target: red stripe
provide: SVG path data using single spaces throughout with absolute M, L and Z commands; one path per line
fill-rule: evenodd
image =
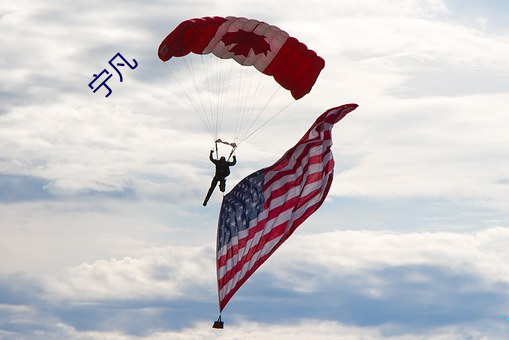
M 323 175 L 323 171 L 310 174 L 307 172 L 310 166 L 316 164 L 322 163 L 322 162 L 325 157 L 321 156 L 315 156 L 316 160 L 317 161 L 309 162 L 313 164 L 307 164 L 303 169 L 302 175 L 294 179 L 295 180 L 285 182 L 281 187 L 277 189 L 273 189 L 268 199 L 272 200 L 285 195 L 288 191 L 296 187 L 301 187 L 315 181 L 319 181 Z M 304 177 L 306 179 L 304 182 Z
M 217 261 L 220 265 L 219 267 L 224 266 L 229 259 L 233 257 L 233 255 L 237 255 L 239 250 L 245 248 L 250 239 L 254 238 L 257 233 L 263 231 L 267 222 L 281 214 L 283 212 L 292 208 L 296 204 L 292 202 L 286 201 L 283 205 L 276 207 L 270 211 L 267 217 L 261 220 L 253 227 L 248 229 L 248 235 L 238 241 L 239 247 L 235 252 L 231 252 L 227 251 L 227 254 L 220 257 Z M 259 242 L 259 243 L 267 239 L 263 235 Z M 292 200 L 297 201 L 298 197 Z M 277 226 L 271 229 L 279 228 Z
M 247 253 L 229 270 L 218 280 L 219 285 L 220 289 L 226 285 L 237 273 L 241 271 L 244 265 L 251 262 L 253 255 L 260 251 L 265 244 L 280 236 L 284 234 L 289 221 L 285 221 L 285 222 L 271 229 L 270 233 L 268 233 L 261 237 L 258 243 L 249 249 Z
M 223 277 L 219 279 L 219 283 L 221 287 L 225 285 L 232 278 L 239 272 L 241 271 L 243 266 L 248 263 L 251 262 L 253 255 L 260 251 L 265 244 L 282 235 L 285 231 L 288 221 L 285 222 L 271 229 L 271 232 L 266 234 L 261 237 L 257 244 L 252 246 L 232 267 L 224 273 Z
M 288 150 L 276 163 L 266 169 L 271 171 L 275 171 L 282 170 L 289 163 L 289 159 L 293 156 L 297 150 L 297 148 L 304 145 L 305 147 L 299 152 L 303 153 L 308 154 L 310 148 L 322 145 L 325 141 L 331 141 L 332 134 L 331 133 L 331 129 L 334 125 L 325 123 L 325 116 L 320 116 L 295 146 Z M 314 132 L 318 136 L 311 138 L 310 136 L 311 132 Z
M 272 175 L 272 177 L 264 184 L 264 188 L 267 188 L 273 185 L 274 183 L 282 178 L 297 172 L 298 169 L 306 167 L 307 170 L 309 164 L 310 165 L 319 164 L 328 152 L 324 151 L 317 155 L 309 155 L 310 149 L 316 148 L 316 145 L 310 145 L 310 147 L 306 148 L 305 152 L 294 161 L 296 163 L 292 167 L 284 170 L 279 170 L 275 172 L 271 170 L 267 172 L 274 172 L 267 175 Z M 305 158 L 308 158 L 305 163 L 304 160 Z M 305 164 L 303 167 L 303 162 Z
M 277 248 L 280 244 L 276 245 L 270 253 L 259 258 L 255 265 L 249 270 L 246 273 L 243 277 L 239 279 L 229 292 L 219 301 L 220 311 L 222 311 L 226 305 L 236 292 L 249 278 L 272 254 Z M 221 285 L 219 289 L 222 289 Z
M 322 144 L 327 140 L 317 140 L 319 141 L 307 142 L 302 150 L 298 156 L 294 161 L 294 165 L 290 168 L 285 170 L 281 170 L 290 164 L 289 160 L 294 156 L 295 156 L 296 148 L 291 150 L 293 152 L 288 152 L 277 162 L 273 165 L 267 168 L 267 173 L 275 173 L 264 185 L 264 190 L 272 185 L 276 181 L 285 176 L 296 171 L 300 167 L 302 167 L 303 159 L 307 157 L 315 157 L 310 155 L 311 149 L 324 145 Z M 325 146 L 325 151 L 316 156 L 319 156 L 325 154 L 329 148 L 329 146 Z
M 328 136 L 329 138 L 324 138 L 326 137 L 324 134 L 322 140 L 323 126 L 317 126 L 315 122 L 315 124 L 297 144 L 292 148 L 287 151 L 276 163 L 266 169 L 273 171 L 277 171 L 281 170 L 288 165 L 290 158 L 295 155 L 298 147 L 304 146 L 305 147 L 300 151 L 301 155 L 303 153 L 308 154 L 310 148 L 320 146 L 324 141 L 330 140 L 330 134 Z M 311 131 L 316 131 L 318 134 L 318 136 L 314 138 L 310 138 L 309 135 Z
M 245 248 L 248 241 L 253 238 L 256 234 L 264 229 L 265 224 L 266 220 L 264 219 L 259 222 L 253 227 L 248 229 L 248 235 L 245 237 L 238 240 L 238 247 L 232 250 L 228 249 L 226 254 L 222 255 L 218 260 L 217 258 L 218 267 L 224 266 L 229 259 L 238 254 L 240 250 Z

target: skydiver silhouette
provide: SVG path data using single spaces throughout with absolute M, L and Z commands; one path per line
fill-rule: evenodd
M 208 191 L 202 206 L 206 206 L 209 199 L 218 183 L 219 183 L 219 187 L 221 192 L 225 192 L 226 184 L 226 177 L 230 175 L 230 171 L 229 167 L 236 165 L 236 157 L 237 156 L 233 155 L 233 162 L 228 162 L 224 156 L 219 159 L 214 159 L 213 156 L 214 150 L 211 150 L 209 157 L 210 161 L 215 164 L 215 174 L 212 180 L 211 185 Z

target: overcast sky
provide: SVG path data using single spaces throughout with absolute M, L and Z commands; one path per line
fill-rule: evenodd
M 5 339 L 361 339 L 507 339 L 509 332 L 509 3 L 501 0 L 460 0 L 172 1 L 51 1 L 21 0 L 0 3 L 0 302 L 0 338 Z M 157 57 L 158 44 L 182 20 L 211 15 L 252 17 L 276 25 L 302 41 L 326 60 L 326 65 L 311 93 L 293 104 L 238 148 L 238 162 L 228 180 L 228 188 L 253 171 L 272 164 L 299 139 L 321 112 L 341 104 L 356 103 L 360 106 L 333 128 L 335 175 L 328 199 L 236 294 L 223 312 L 224 331 L 210 329 L 218 313 L 215 265 L 216 223 L 222 196 L 216 191 L 206 209 L 201 204 L 214 171 L 207 155 L 213 144 L 209 134 L 190 109 L 164 64 Z M 107 63 L 117 52 L 139 64 L 135 69 L 122 68 L 123 83 Z M 95 93 L 87 86 L 103 68 L 112 72 L 110 97 L 103 87 Z

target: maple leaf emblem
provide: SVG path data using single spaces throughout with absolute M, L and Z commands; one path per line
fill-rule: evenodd
M 223 36 L 222 40 L 226 46 L 234 45 L 228 50 L 237 55 L 244 55 L 246 58 L 251 50 L 257 55 L 262 53 L 266 56 L 268 51 L 270 51 L 270 44 L 265 40 L 264 36 L 259 35 L 253 32 L 249 32 L 240 30 L 236 32 L 228 32 Z

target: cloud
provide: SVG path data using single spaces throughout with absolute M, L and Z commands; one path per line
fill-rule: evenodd
M 443 327 L 419 333 L 393 334 L 390 325 L 383 327 L 358 327 L 333 321 L 321 320 L 306 320 L 295 322 L 291 324 L 281 324 L 241 321 L 233 325 L 227 322 L 224 329 L 219 331 L 211 329 L 211 322 L 203 321 L 195 323 L 180 330 L 156 330 L 148 334 L 128 334 L 118 330 L 87 330 L 74 327 L 61 321 L 54 320 L 51 326 L 43 328 L 34 327 L 29 335 L 36 337 L 43 337 L 47 339 L 123 339 L 127 340 L 136 339 L 176 339 L 180 340 L 193 339 L 205 339 L 236 338 L 265 339 L 269 337 L 273 339 L 328 339 L 336 337 L 340 334 L 342 339 L 382 339 L 401 340 L 406 339 L 415 340 L 424 338 L 436 340 L 443 339 L 488 339 L 499 336 L 503 336 L 503 328 L 489 323 L 485 324 L 481 331 L 472 326 L 456 327 Z M 0 309 L 17 313 L 19 318 L 30 317 L 32 324 L 38 318 L 44 319 L 43 314 L 35 314 L 23 307 L 4 306 Z M 4 328 L 0 331 L 1 335 L 11 339 L 18 335 L 16 327 Z
M 165 299 L 177 299 L 185 296 L 191 300 L 204 300 L 199 292 L 205 291 L 207 298 L 210 298 L 214 280 L 213 248 L 209 245 L 197 248 L 185 247 L 171 247 L 160 249 L 151 249 L 149 253 L 139 259 L 127 257 L 120 259 L 102 260 L 90 264 L 84 263 L 78 266 L 66 269 L 61 275 L 48 277 L 47 288 L 53 298 L 66 300 L 91 301 L 143 299 L 147 298 L 152 300 Z
M 398 233 L 383 231 L 339 231 L 313 234 L 295 235 L 241 288 L 224 312 L 229 332 L 262 336 L 267 329 L 283 339 L 288 337 L 288 324 L 305 334 L 315 325 L 324 338 L 341 328 L 352 339 L 362 334 L 368 338 L 422 338 L 423 334 L 428 338 L 462 334 L 475 337 L 481 330 L 487 334 L 501 334 L 505 320 L 503 313 L 507 308 L 507 288 L 509 284 L 509 268 L 503 266 L 508 250 L 504 247 L 509 236 L 507 228 L 495 228 L 471 233 L 436 232 L 432 233 Z M 51 276 L 40 276 L 37 280 L 11 276 L 4 281 L 6 295 L 1 299 L 9 315 L 20 314 L 38 315 L 41 310 L 63 327 L 58 328 L 78 337 L 82 334 L 112 336 L 151 336 L 156 338 L 171 335 L 183 338 L 195 334 L 213 335 L 202 322 L 215 314 L 215 283 L 212 245 L 196 247 L 147 248 L 142 257 L 104 260 L 67 268 Z M 20 332 L 30 329 L 21 327 Z
M 465 272 L 478 277 L 488 285 L 509 284 L 509 266 L 504 265 L 503 260 L 507 255 L 507 250 L 502 246 L 509 237 L 509 229 L 502 227 L 467 233 L 439 232 L 425 232 L 399 233 L 383 231 L 338 231 L 315 234 L 297 235 L 283 248 L 279 252 L 276 258 L 285 261 L 291 256 L 296 276 L 291 276 L 291 266 L 285 265 L 280 267 L 288 268 L 288 273 L 284 270 L 275 272 L 272 274 L 290 275 L 287 279 L 295 287 L 299 287 L 299 283 L 305 286 L 309 286 L 309 282 L 298 279 L 300 270 L 297 268 L 314 268 L 313 272 L 325 271 L 331 275 L 341 275 L 347 273 L 353 273 L 389 267 L 422 266 L 437 266 L 451 272 Z M 320 281 L 315 282 L 319 285 Z
M 337 148 L 336 158 L 339 168 L 335 180 L 342 195 L 363 195 L 379 197 L 386 195 L 424 197 L 438 196 L 462 199 L 471 199 L 480 205 L 488 203 L 499 209 L 507 202 L 505 187 L 498 182 L 506 176 L 499 169 L 504 168 L 506 150 L 500 142 L 505 139 L 501 127 L 495 123 L 504 120 L 503 114 L 496 108 L 504 96 L 493 96 L 489 100 L 496 105 L 494 110 L 483 101 L 466 103 L 462 99 L 452 100 L 432 100 L 425 103 L 421 101 L 411 105 L 412 109 L 408 110 L 408 106 L 402 111 L 398 108 L 387 111 L 387 115 L 393 117 L 409 129 L 402 131 L 390 117 L 378 117 L 362 126 L 364 130 L 383 131 L 388 132 L 376 140 L 350 140 L 349 145 L 340 145 L 341 141 L 355 135 L 358 123 L 352 114 L 351 124 L 355 126 L 338 125 L 333 133 L 340 138 Z M 333 185 L 333 195 L 338 192 Z M 340 168 L 351 165 L 345 171 Z
M 45 3 L 23 0 L 0 6 L 1 47 L 0 58 L 0 125 L 0 337 L 61 339 L 210 338 L 332 338 L 340 334 L 345 338 L 401 339 L 504 338 L 505 332 L 509 270 L 506 265 L 508 182 L 507 87 L 507 5 L 433 0 L 368 2 L 363 0 L 317 1 L 311 12 L 306 1 L 181 2 L 153 1 L 149 3 L 84 1 Z M 331 107 L 353 101 L 361 105 L 334 129 L 335 179 L 327 202 L 241 289 L 225 310 L 226 328 L 221 334 L 209 328 L 217 314 L 213 246 L 220 194 L 215 195 L 206 210 L 199 206 L 214 171 L 207 158 L 212 142 L 196 116 L 177 94 L 170 75 L 155 54 L 160 40 L 182 20 L 213 14 L 246 16 L 277 24 L 326 59 L 326 66 L 311 93 L 293 105 L 238 148 L 238 163 L 228 181 L 229 187 L 253 171 L 273 163 L 296 142 L 319 114 Z M 113 93 L 105 99 L 103 89 L 94 94 L 87 85 L 117 52 L 140 63 L 138 69 L 126 70 L 122 84 L 115 73 L 110 83 Z
M 298 129 L 281 130 L 290 120 L 304 130 L 312 119 L 329 107 L 352 101 L 359 102 L 360 108 L 336 130 L 335 141 L 355 146 L 352 150 L 336 149 L 347 157 L 352 167 L 336 179 L 344 183 L 341 194 L 357 196 L 405 195 L 416 196 L 460 196 L 477 197 L 496 206 L 505 206 L 503 187 L 496 184 L 501 178 L 496 169 L 504 169 L 506 136 L 501 125 L 492 123 L 504 119 L 503 113 L 493 109 L 485 113 L 481 122 L 471 119 L 487 107 L 503 107 L 506 89 L 503 81 L 508 47 L 502 36 L 482 32 L 447 19 L 451 14 L 446 3 L 439 1 L 413 1 L 395 4 L 387 1 L 368 6 L 362 2 L 343 1 L 323 8 L 337 15 L 334 20 L 326 20 L 327 26 L 312 24 L 296 9 L 305 7 L 305 2 L 297 2 L 294 14 L 276 21 L 326 58 L 327 66 L 309 97 L 280 117 L 239 154 L 239 168 L 252 161 L 253 152 L 273 153 L 273 161 L 299 137 Z M 198 156 L 205 145 L 209 145 L 205 131 L 194 115 L 185 115 L 168 94 L 172 79 L 155 56 L 155 48 L 172 25 L 192 14 L 198 2 L 169 15 L 159 11 L 163 3 L 146 4 L 141 17 L 135 4 L 124 4 L 124 16 L 115 15 L 116 4 L 97 5 L 78 3 L 71 6 L 40 6 L 28 1 L 24 11 L 12 5 L 2 20 L 9 29 L 6 53 L 11 56 L 20 54 L 20 39 L 33 47 L 37 68 L 22 58 L 11 58 L 5 76 L 13 79 L 11 88 L 4 91 L 32 98 L 21 103 L 9 95 L 9 106 L 13 113 L 2 121 L 1 145 L 9 145 L 0 168 L 3 173 L 35 176 L 48 181 L 47 190 L 52 194 L 71 195 L 89 192 L 110 192 L 172 201 L 167 192 L 179 191 L 181 179 L 191 186 L 193 196 L 207 180 L 204 171 L 208 168 Z M 125 74 L 125 82 L 112 85 L 114 96 L 106 100 L 79 84 L 86 83 L 94 72 L 99 72 L 120 46 L 130 46 L 123 54 L 128 58 L 138 58 L 139 68 Z M 17 23 L 30 20 L 45 33 L 25 35 Z M 486 148 L 498 150 L 496 157 L 484 158 Z M 265 3 L 264 10 L 251 9 L 253 15 L 265 13 L 273 4 Z M 54 40 L 63 41 L 76 48 L 57 48 Z M 486 131 L 499 138 L 487 140 Z M 281 131 L 285 134 L 287 142 L 281 144 Z M 212 8 L 227 10 L 218 2 Z M 181 197 L 188 192 L 177 192 L 175 196 Z M 81 37 L 78 45 L 75 36 Z
M 349 340 L 360 339 L 382 339 L 401 340 L 406 339 L 410 340 L 425 339 L 435 340 L 446 339 L 489 339 L 490 334 L 502 334 L 500 329 L 489 331 L 482 333 L 472 327 L 457 328 L 451 327 L 436 329 L 425 333 L 415 334 L 391 335 L 384 329 L 352 326 L 331 321 L 307 320 L 298 323 L 277 325 L 244 321 L 236 327 L 230 327 L 226 323 L 226 328 L 220 331 L 210 329 L 210 323 L 202 322 L 180 331 L 157 332 L 144 337 L 135 337 L 141 339 L 175 339 L 179 340 L 196 339 L 246 338 L 255 339 L 265 339 L 269 337 L 276 340 L 291 339 L 329 339 L 341 336 L 341 339 Z M 67 328 L 69 337 L 85 336 L 91 339 L 133 339 L 133 337 L 113 332 L 106 333 L 90 332 L 77 332 L 71 328 Z
M 326 233 L 296 235 L 277 251 L 261 270 L 265 277 L 263 282 L 274 287 L 273 295 L 269 291 L 261 292 L 249 283 L 235 297 L 262 320 L 268 319 L 285 321 L 288 316 L 284 314 L 282 305 L 291 304 L 294 316 L 305 318 L 332 319 L 359 326 L 391 325 L 395 334 L 416 332 L 463 324 L 489 322 L 505 320 L 502 311 L 507 308 L 507 288 L 509 284 L 509 268 L 505 268 L 503 264 L 507 252 L 502 245 L 507 242 L 508 228 L 494 228 L 474 233 L 456 233 L 446 232 L 424 233 L 402 233 L 363 231 L 341 231 Z M 270 312 L 262 310 L 265 304 L 272 305 Z M 239 308 L 235 301 L 231 309 Z
M 4 276 L 0 309 L 5 315 L 2 327 L 6 335 L 43 334 L 49 338 L 56 338 L 63 335 L 67 338 L 174 338 L 178 339 L 197 338 L 236 337 L 265 338 L 269 333 L 277 339 L 302 338 L 327 338 L 342 333 L 345 338 L 392 339 L 492 338 L 504 335 L 506 317 L 509 268 L 504 267 L 508 234 L 507 228 L 494 228 L 473 233 L 431 232 L 396 233 L 387 231 L 358 231 L 348 230 L 323 233 L 294 235 L 239 291 L 223 313 L 227 328 L 220 333 L 210 328 L 216 309 L 213 256 L 213 246 L 147 248 L 143 257 L 103 260 L 67 268 L 52 276 L 40 276 L 36 279 L 19 276 Z

